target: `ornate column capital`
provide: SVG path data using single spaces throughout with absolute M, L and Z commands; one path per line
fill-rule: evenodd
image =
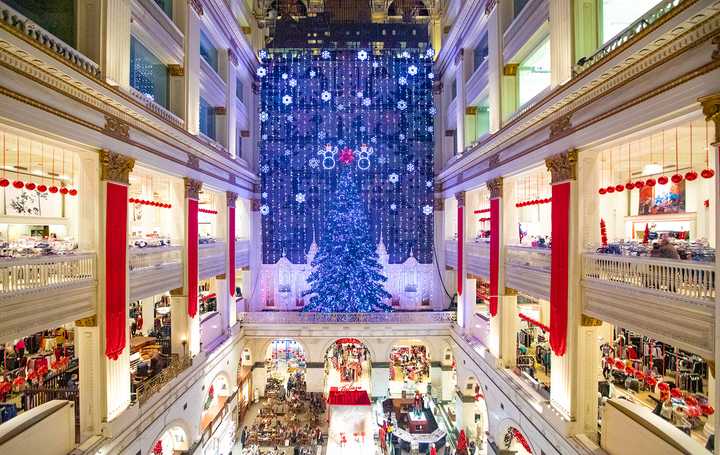
M 497 178 L 489 180 L 486 185 L 490 193 L 490 198 L 492 199 L 497 198 L 501 198 L 503 195 L 503 181 L 502 177 L 497 177 Z
M 100 152 L 100 162 L 101 180 L 124 184 L 128 185 L 130 173 L 134 167 L 135 159 L 126 156 L 118 153 L 103 149 Z
M 581 314 L 581 326 L 586 327 L 600 326 L 602 325 L 602 321 L 594 318 L 585 314 Z
M 80 327 L 97 327 L 97 317 L 96 315 L 92 315 L 75 321 L 75 326 Z
M 170 76 L 177 77 L 183 77 L 185 72 L 183 66 L 179 64 L 169 64 L 171 65 L 167 65 L 168 72 Z
M 202 182 L 188 177 L 184 177 L 185 197 L 187 199 L 194 199 L 199 200 L 199 195 L 202 190 Z
M 568 151 L 547 157 L 545 161 L 547 170 L 551 173 L 551 183 L 554 184 L 576 179 L 577 169 L 577 164 L 578 152 L 574 149 L 569 149 Z
M 458 207 L 465 207 L 466 193 L 465 191 L 462 191 L 454 194 L 458 204 Z
M 256 198 L 252 198 L 254 199 L 251 199 L 251 211 L 254 212 L 259 212 L 261 204 L 260 199 Z
M 714 123 L 715 131 L 714 140 L 711 146 L 720 146 L 720 93 L 717 93 L 705 96 L 698 99 L 701 104 L 703 113 L 705 117 L 706 121 L 711 121 Z
M 434 201 L 434 211 L 444 211 L 444 199 L 442 198 L 435 198 Z
M 516 296 L 518 295 L 518 291 L 516 289 L 509 287 L 505 287 L 504 294 L 506 296 Z
M 227 207 L 234 208 L 236 207 L 236 203 L 238 196 L 238 194 L 233 192 L 227 191 L 229 192 L 226 192 L 227 203 Z

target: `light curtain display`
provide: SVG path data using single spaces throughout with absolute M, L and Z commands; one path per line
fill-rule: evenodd
M 357 49 L 324 51 L 314 55 L 311 51 L 276 53 L 261 52 L 262 65 L 258 70 L 261 86 L 260 122 L 261 128 L 260 158 L 263 247 L 263 263 L 275 263 L 285 254 L 292 263 L 306 263 L 306 252 L 314 239 L 321 244 L 325 214 L 336 187 L 343 155 L 347 160 L 351 153 L 354 172 L 370 222 L 371 237 L 376 245 L 383 238 L 392 263 L 403 263 L 413 253 L 420 263 L 432 262 L 433 214 L 433 119 L 436 111 L 432 104 L 432 50 L 420 53 L 416 50 L 374 52 Z

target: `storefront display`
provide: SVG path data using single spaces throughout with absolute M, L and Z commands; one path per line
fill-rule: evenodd
M 277 339 L 272 341 L 268 349 L 266 360 L 266 367 L 267 377 L 275 380 L 285 389 L 290 390 L 304 383 L 305 378 L 306 360 L 304 352 L 301 346 L 297 341 L 290 339 Z
M 549 173 L 543 168 L 538 168 L 510 178 L 508 185 L 512 190 L 515 201 L 515 211 L 511 216 L 517 220 L 517 235 L 514 240 L 510 240 L 511 244 L 527 247 L 546 249 L 551 248 L 551 212 L 552 200 L 550 196 L 551 190 L 549 183 Z M 511 232 L 509 239 L 514 239 Z
M 537 299 L 533 299 L 523 295 L 518 295 L 518 316 L 520 323 L 520 327 L 517 333 L 516 352 L 516 372 L 536 387 L 538 391 L 544 394 L 549 394 L 551 384 L 550 379 L 552 352 L 549 342 L 550 326 L 540 321 L 548 317 L 547 311 L 543 312 L 543 306 L 549 307 L 549 303 L 545 305 Z
M 392 396 L 396 396 L 399 388 L 399 395 L 406 396 L 412 396 L 417 390 L 422 393 L 426 393 L 430 379 L 430 360 L 425 345 L 416 344 L 394 346 L 391 351 L 390 356 L 390 391 Z
M 155 248 L 169 246 L 173 243 L 172 239 L 181 237 L 180 232 L 172 232 L 178 227 L 174 225 L 172 201 L 177 199 L 177 193 L 181 187 L 181 181 L 142 167 L 136 167 L 130 177 L 128 200 L 131 225 L 129 232 L 129 247 L 134 248 Z
M 356 384 L 365 390 L 369 390 L 370 365 L 368 349 L 359 340 L 352 338 L 344 338 L 337 340 L 328 350 L 326 354 L 325 371 L 326 369 L 326 392 L 330 392 L 333 387 L 343 386 L 349 384 Z

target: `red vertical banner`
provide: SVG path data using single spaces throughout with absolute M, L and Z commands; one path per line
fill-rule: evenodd
M 128 189 L 126 185 L 113 183 L 108 181 L 106 185 L 105 254 L 105 305 L 106 343 L 105 354 L 109 359 L 117 360 L 127 344 L 126 336 L 126 325 L 127 317 L 126 308 L 127 290 L 126 286 L 127 262 L 128 196 Z
M 458 228 L 458 237 L 457 260 L 457 289 L 458 295 L 462 295 L 464 278 L 463 261 L 464 232 L 464 208 L 462 205 L 458 205 L 458 209 L 457 213 L 458 218 L 457 222 Z
M 567 345 L 568 304 L 569 243 L 571 199 L 571 182 L 567 181 L 552 185 L 551 234 L 552 241 L 551 252 L 550 313 L 550 344 L 553 351 L 556 355 L 561 356 L 565 354 Z
M 491 316 L 496 316 L 498 311 L 499 279 L 500 238 L 500 198 L 494 198 L 490 200 L 490 258 L 489 271 L 490 275 L 489 290 L 489 309 Z
M 233 298 L 235 295 L 235 271 L 236 267 L 235 262 L 235 249 L 236 245 L 235 238 L 235 207 L 228 207 L 228 254 L 229 258 L 228 265 L 228 285 L 230 290 L 230 294 Z
M 187 205 L 188 209 L 187 214 L 187 265 L 188 269 L 187 274 L 187 281 L 188 315 L 192 318 L 196 316 L 198 303 L 198 277 L 199 273 L 198 250 L 199 239 L 198 228 L 198 201 L 194 199 L 187 199 Z

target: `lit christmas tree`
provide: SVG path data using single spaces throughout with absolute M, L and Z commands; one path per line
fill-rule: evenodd
M 352 153 L 346 153 L 339 158 L 342 163 L 336 191 L 326 214 L 325 231 L 321 238 L 318 252 L 312 263 L 314 269 L 308 278 L 310 289 L 303 294 L 311 296 L 303 311 L 327 312 L 361 312 L 392 311 L 391 307 L 382 301 L 392 295 L 384 290 L 383 283 L 388 279 L 381 274 L 382 267 L 379 263 L 360 193 L 353 178 Z

